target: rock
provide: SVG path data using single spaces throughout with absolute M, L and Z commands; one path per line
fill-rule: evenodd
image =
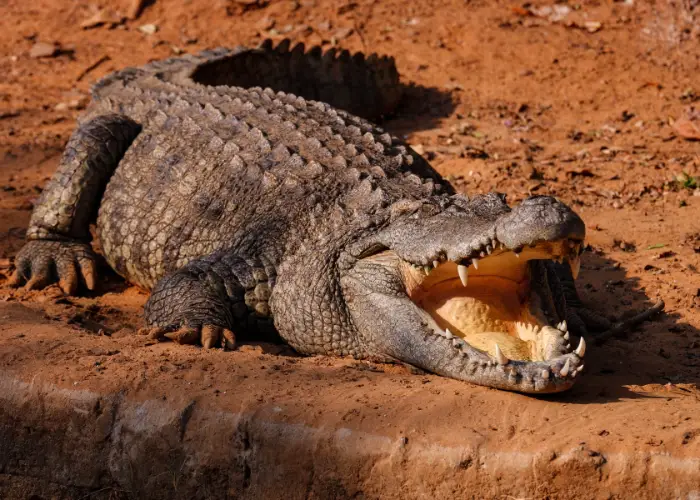
M 353 32 L 353 28 L 340 28 L 335 32 L 334 36 L 337 40 L 341 40 L 346 38 L 350 36 Z
M 147 35 L 151 35 L 155 34 L 158 30 L 158 29 L 157 25 L 153 24 L 144 24 L 138 28 L 141 32 Z
M 80 26 L 83 29 L 88 29 L 104 25 L 112 27 L 123 23 L 125 18 L 120 14 L 114 10 L 109 8 L 102 8 L 91 17 L 82 22 Z
M 274 18 L 268 16 L 263 18 L 259 21 L 257 25 L 259 29 L 263 31 L 267 31 L 273 28 L 274 28 L 276 22 Z
M 675 133 L 687 140 L 700 140 L 700 122 L 696 123 L 690 119 L 684 118 L 680 118 L 674 122 L 673 127 Z
M 52 43 L 40 42 L 36 42 L 29 52 L 29 56 L 32 58 L 40 58 L 55 57 L 59 52 L 59 48 L 56 44 Z

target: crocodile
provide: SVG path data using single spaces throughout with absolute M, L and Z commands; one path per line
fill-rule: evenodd
M 104 77 L 91 88 L 92 99 L 67 144 L 58 169 L 42 193 L 30 219 L 26 243 L 15 258 L 11 285 L 37 290 L 56 282 L 65 294 L 76 294 L 81 286 L 93 291 L 98 283 L 98 258 L 92 244 L 96 242 L 107 264 L 128 281 L 152 292 L 144 308 L 148 332 L 153 338 L 233 350 L 239 338 L 275 334 L 301 354 L 324 354 L 403 363 L 429 372 L 486 386 L 526 393 L 550 393 L 569 389 L 582 371 L 588 331 L 604 331 L 614 325 L 583 307 L 574 285 L 584 247 L 585 223 L 570 207 L 550 196 L 531 196 L 512 208 L 501 193 L 461 195 L 409 146 L 373 123 L 395 110 L 404 92 L 393 57 L 293 46 L 286 39 L 276 46 L 269 40 L 254 48 L 215 49 L 127 68 Z

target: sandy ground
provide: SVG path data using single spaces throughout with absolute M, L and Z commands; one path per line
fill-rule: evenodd
M 614 319 L 663 299 L 667 312 L 625 336 L 590 349 L 584 379 L 568 394 L 546 399 L 529 398 L 430 376 L 410 374 L 407 369 L 323 358 L 299 358 L 282 346 L 244 346 L 238 353 L 203 352 L 197 348 L 148 343 L 133 333 L 141 326 L 145 294 L 106 269 L 96 293 L 64 298 L 56 286 L 37 293 L 0 288 L 0 364 L 4 373 L 108 391 L 121 384 L 125 391 L 138 393 L 142 377 L 161 384 L 166 394 L 193 391 L 226 391 L 231 382 L 225 375 L 239 366 L 262 366 L 255 376 L 267 382 L 245 393 L 254 402 L 282 394 L 279 385 L 289 388 L 286 401 L 302 409 L 319 405 L 316 424 L 338 411 L 352 411 L 345 425 L 394 433 L 387 422 L 413 420 L 427 426 L 432 421 L 410 415 L 438 403 L 445 421 L 469 408 L 474 416 L 470 426 L 487 436 L 491 448 L 528 449 L 549 438 L 562 445 L 583 442 L 602 453 L 638 452 L 700 458 L 700 173 L 700 141 L 691 141 L 693 108 L 700 108 L 700 5 L 695 1 L 591 1 L 523 6 L 501 1 L 273 1 L 151 2 L 136 20 L 122 20 L 130 2 L 5 1 L 0 8 L 5 28 L 0 35 L 0 287 L 20 246 L 34 202 L 56 167 L 61 152 L 87 99 L 90 84 L 114 69 L 215 46 L 251 45 L 268 36 L 394 55 L 404 83 L 413 83 L 397 114 L 383 123 L 392 133 L 404 136 L 462 191 L 470 193 L 500 190 L 514 203 L 531 193 L 556 195 L 574 207 L 587 222 L 589 250 L 584 255 L 579 289 L 587 303 Z M 603 471 L 600 499 L 622 495 L 633 486 Z M 553 491 L 564 497 L 577 496 L 576 487 L 562 483 Z M 352 385 L 354 398 L 333 404 L 333 396 Z M 514 412 L 494 422 L 476 420 L 499 414 L 488 406 Z M 85 29 L 80 26 L 98 14 L 108 23 Z M 382 400 L 397 410 L 388 416 L 377 408 Z M 228 402 L 238 408 L 248 405 L 246 398 Z M 355 370 L 363 372 L 361 389 L 357 389 Z

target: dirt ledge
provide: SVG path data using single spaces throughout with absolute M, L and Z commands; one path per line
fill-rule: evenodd
M 22 304 L 0 304 L 0 341 L 4 346 L 0 359 L 0 498 L 185 498 L 394 498 L 501 497 L 611 498 L 635 493 L 636 498 L 697 498 L 700 493 L 700 463 L 696 439 L 675 448 L 666 447 L 688 432 L 672 422 L 691 422 L 697 399 L 666 393 L 599 404 L 591 401 L 589 391 L 596 391 L 597 376 L 569 397 L 538 399 L 475 387 L 436 377 L 361 368 L 350 360 L 333 361 L 325 358 L 297 358 L 288 366 L 283 357 L 252 349 L 231 353 L 205 351 L 163 344 L 149 345 L 136 336 L 113 338 L 88 335 L 49 320 L 23 327 L 31 310 Z M 590 426 L 591 414 L 610 423 L 596 434 Z M 185 366 L 183 379 L 162 367 Z M 674 405 L 669 413 L 658 405 L 665 399 Z

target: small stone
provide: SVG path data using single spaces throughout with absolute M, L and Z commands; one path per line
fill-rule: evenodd
M 350 36 L 353 32 L 353 28 L 340 28 L 342 29 L 338 29 L 335 33 L 334 36 L 337 40 L 341 40 L 346 38 Z
M 273 28 L 274 27 L 276 22 L 274 18 L 268 16 L 263 18 L 258 22 L 258 27 L 260 30 L 267 31 Z
M 83 29 L 88 29 L 104 25 L 113 27 L 124 22 L 124 16 L 112 9 L 102 8 L 91 17 L 82 22 L 80 26 Z
M 29 56 L 32 58 L 41 58 L 54 57 L 59 53 L 59 48 L 56 44 L 52 43 L 40 42 L 36 42 L 29 52 Z
M 155 34 L 158 30 L 158 26 L 154 24 L 144 24 L 138 28 L 141 32 L 147 35 L 151 35 Z

